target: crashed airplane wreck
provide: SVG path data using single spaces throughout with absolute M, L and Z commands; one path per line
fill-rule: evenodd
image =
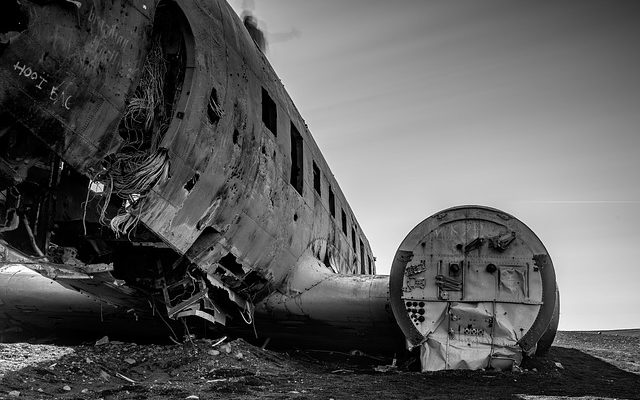
M 557 330 L 559 301 L 553 264 L 542 243 L 530 229 L 508 213 L 481 206 L 453 207 L 423 221 L 401 242 L 388 277 L 375 275 L 375 261 L 369 243 L 306 125 L 267 60 L 230 6 L 223 0 L 50 0 L 4 0 L 0 28 L 0 237 L 0 310 L 5 320 L 20 321 L 23 312 L 53 313 L 56 304 L 59 319 L 75 312 L 73 307 L 64 308 L 67 289 L 89 301 L 99 300 L 112 307 L 175 321 L 199 320 L 231 331 L 244 329 L 266 339 L 315 347 L 374 349 L 392 354 L 403 346 L 418 352 L 423 370 L 496 368 L 507 369 L 519 364 L 523 356 L 547 351 Z M 53 291 L 15 276 L 16 267 L 27 267 L 67 288 Z

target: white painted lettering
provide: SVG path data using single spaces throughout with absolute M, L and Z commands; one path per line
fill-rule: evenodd
M 25 71 L 26 65 L 20 65 L 20 63 L 18 60 L 14 65 L 14 70 L 20 70 L 19 76 L 20 75 Z
M 40 90 L 42 90 L 42 85 L 48 81 L 42 77 L 40 77 L 40 82 L 35 86 Z
M 49 98 L 55 103 L 58 99 L 59 95 L 58 94 L 58 87 L 54 86 L 52 86 Z

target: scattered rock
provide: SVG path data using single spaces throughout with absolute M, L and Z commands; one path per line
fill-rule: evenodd
M 61 388 L 65 391 L 71 391 L 71 387 L 68 385 L 66 385 Z
M 132 365 L 136 364 L 136 360 L 131 358 L 125 358 L 124 360 L 127 364 Z
M 230 345 L 227 343 L 220 347 L 221 350 L 228 354 L 230 354 L 232 350 Z
M 332 374 L 350 374 L 354 372 L 353 370 L 349 369 L 339 369 L 331 371 Z
M 96 340 L 95 346 L 97 346 L 104 345 L 109 343 L 109 339 L 108 336 L 105 336 L 103 337 L 97 341 Z
M 235 354 L 235 358 L 238 360 L 242 360 L 244 357 L 243 353 L 242 352 L 238 352 Z
M 555 366 L 559 369 L 565 370 L 564 369 L 566 368 L 559 362 L 554 362 Z
M 349 353 L 321 353 L 314 357 L 301 353 L 286 354 L 267 351 L 238 339 L 212 347 L 216 340 L 202 339 L 178 346 L 125 343 L 121 348 L 111 342 L 105 346 L 84 345 L 66 349 L 22 344 L 0 344 L 0 376 L 4 370 L 10 372 L 0 383 L 0 398 L 19 400 L 25 398 L 152 398 L 163 399 L 236 398 L 318 398 L 326 400 L 344 397 L 359 398 L 365 381 L 381 393 L 379 399 L 393 397 L 413 398 L 421 392 L 416 383 L 428 384 L 434 398 L 447 397 L 453 390 L 463 398 L 477 398 L 477 385 L 490 384 L 498 390 L 512 391 L 511 387 L 515 382 L 523 392 L 534 393 L 541 385 L 556 384 L 560 374 L 565 395 L 581 395 L 588 391 L 596 396 L 610 393 L 611 398 L 636 398 L 637 375 L 631 376 L 603 363 L 590 355 L 559 347 L 552 347 L 549 356 L 523 365 L 529 373 L 450 371 L 432 374 L 407 373 L 405 363 L 399 363 L 398 371 L 388 375 L 379 372 L 393 371 L 390 360 L 353 360 Z M 620 363 L 639 360 L 640 339 L 633 339 L 626 347 L 611 347 L 611 354 L 620 357 Z M 591 347 L 621 345 L 620 337 L 590 334 L 586 339 Z M 408 392 L 395 393 L 400 382 Z M 20 396 L 8 395 L 9 391 L 20 391 Z M 137 361 L 132 367 L 126 362 L 128 358 Z M 565 341 L 573 336 L 561 334 Z M 593 342 L 594 338 L 602 340 L 602 344 Z M 47 368 L 55 362 L 55 370 Z M 581 342 L 573 342 L 576 349 Z M 613 353 L 618 348 L 626 351 Z M 71 390 L 62 390 L 66 384 Z M 561 362 L 563 370 L 555 363 Z M 243 359 L 236 358 L 240 352 Z
M 9 392 L 8 391 L 8 395 L 11 397 L 19 397 L 21 393 L 20 391 L 14 390 Z
M 378 372 L 384 373 L 395 372 L 397 371 L 397 366 L 393 365 L 379 365 L 374 368 L 375 371 Z

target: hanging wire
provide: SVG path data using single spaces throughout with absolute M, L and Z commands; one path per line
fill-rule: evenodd
M 169 157 L 167 149 L 160 146 L 169 121 L 167 109 L 172 106 L 165 104 L 164 84 L 167 72 L 167 62 L 164 57 L 159 37 L 153 43 L 144 64 L 140 82 L 134 94 L 128 101 L 120 127 L 120 133 L 125 141 L 119 152 L 111 155 L 105 160 L 102 171 L 89 183 L 99 182 L 105 185 L 98 211 L 100 223 L 110 227 L 117 237 L 130 234 L 137 225 L 143 212 L 143 200 L 153 187 L 169 176 Z M 108 211 L 113 195 L 121 199 L 123 205 L 116 215 L 109 219 Z M 88 192 L 84 206 L 83 225 L 86 218 L 86 207 L 90 200 Z

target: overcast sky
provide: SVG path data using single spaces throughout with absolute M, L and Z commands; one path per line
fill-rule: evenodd
M 378 273 L 387 274 L 398 245 L 417 223 L 444 208 L 464 204 L 480 204 L 498 208 L 516 216 L 538 234 L 553 259 L 561 292 L 561 330 L 640 328 L 640 120 L 640 1 L 597 1 L 397 0 L 232 0 L 235 10 L 251 7 L 270 37 L 269 59 L 312 132 L 366 234 L 377 259 Z

